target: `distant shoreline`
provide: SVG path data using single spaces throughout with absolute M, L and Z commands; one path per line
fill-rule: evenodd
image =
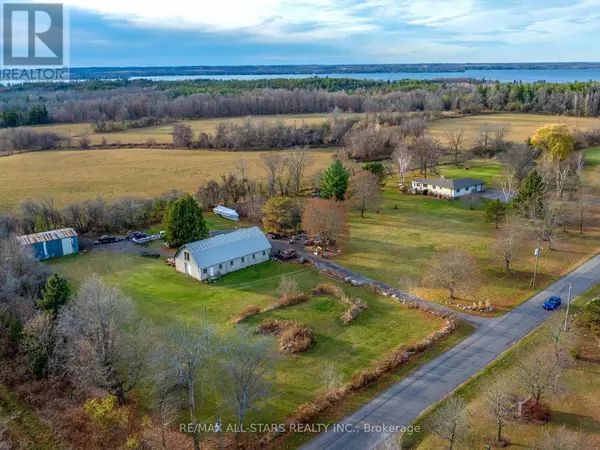
M 568 63 L 515 63 L 463 64 L 384 64 L 330 65 L 255 65 L 233 66 L 171 66 L 127 67 L 76 67 L 71 69 L 71 79 L 94 79 L 172 76 L 192 76 L 196 77 L 205 76 L 275 76 L 279 75 L 283 77 L 304 75 L 309 76 L 338 75 L 352 74 L 356 75 L 365 74 L 400 74 L 448 73 L 463 74 L 469 71 L 570 70 L 600 69 L 600 62 L 572 62 Z

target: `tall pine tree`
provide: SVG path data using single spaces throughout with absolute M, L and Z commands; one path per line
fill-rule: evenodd
M 322 198 L 328 199 L 333 198 L 337 201 L 343 201 L 348 185 L 350 174 L 344 167 L 341 161 L 336 161 L 327 169 L 323 173 L 321 184 L 321 192 Z
M 54 273 L 47 281 L 43 293 L 43 298 L 38 301 L 38 305 L 41 309 L 54 317 L 56 316 L 60 308 L 67 302 L 70 297 L 70 286 L 68 280 L 59 276 L 58 274 Z
M 522 215 L 525 215 L 529 212 L 538 215 L 542 213 L 544 204 L 547 194 L 547 186 L 542 177 L 536 170 L 532 170 L 523 181 L 516 196 L 513 201 L 514 205 L 518 208 Z
M 167 209 L 166 218 L 166 240 L 171 247 L 180 247 L 188 243 L 200 240 L 205 239 L 209 236 L 208 229 L 201 210 L 195 199 L 188 194 L 170 204 Z

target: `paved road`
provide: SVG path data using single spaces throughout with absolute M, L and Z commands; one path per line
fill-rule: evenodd
M 320 435 L 302 448 L 306 450 L 346 450 L 351 449 L 366 450 L 374 448 L 395 434 L 392 429 L 378 429 L 374 431 L 368 431 L 368 427 L 397 427 L 410 425 L 420 413 L 437 402 L 486 366 L 554 314 L 543 309 L 542 304 L 550 295 L 558 295 L 565 299 L 568 295 L 568 287 L 571 282 L 573 286 L 572 296 L 577 296 L 600 281 L 600 254 L 540 293 L 502 317 L 488 320 L 479 326 L 473 334 L 448 352 L 424 365 L 416 371 L 340 422 L 340 432 L 330 431 Z M 558 314 L 564 313 L 564 308 L 559 310 Z

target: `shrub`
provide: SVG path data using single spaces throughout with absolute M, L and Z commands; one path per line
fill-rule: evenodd
M 303 303 L 309 300 L 309 296 L 304 293 L 295 293 L 297 294 L 288 295 L 282 298 L 274 304 L 272 305 L 270 309 L 278 309 Z
M 256 306 L 251 305 L 244 308 L 244 309 L 237 317 L 232 320 L 232 323 L 236 324 L 241 322 L 252 316 L 257 315 L 261 313 L 261 309 L 260 308 Z
M 126 408 L 117 406 L 117 398 L 113 396 L 109 396 L 104 399 L 90 399 L 85 402 L 83 407 L 86 414 L 92 421 L 95 425 L 104 430 L 108 430 L 115 427 L 123 427 L 127 425 L 129 420 L 129 410 Z
M 429 191 L 428 189 L 424 189 L 422 192 L 422 193 L 424 196 L 428 196 L 429 195 Z
M 333 296 L 340 299 L 344 297 L 344 293 L 342 289 L 336 285 L 332 284 L 318 284 L 312 291 L 312 296 L 324 295 L 328 295 Z
M 266 335 L 276 335 L 279 337 L 280 351 L 284 353 L 299 353 L 307 350 L 313 346 L 315 342 L 315 336 L 311 329 L 306 325 L 292 321 L 280 320 L 275 320 L 271 321 L 265 321 L 257 327 L 257 332 Z
M 280 298 L 284 298 L 294 296 L 299 293 L 299 287 L 297 281 L 291 278 L 283 276 L 280 281 L 278 291 Z
M 355 301 L 350 301 L 351 306 L 349 310 L 344 313 L 340 318 L 343 324 L 347 325 L 348 324 L 361 314 L 368 309 L 368 304 L 360 299 L 353 300 Z
M 312 331 L 308 326 L 300 324 L 293 324 L 283 330 L 280 336 L 280 350 L 285 353 L 290 353 L 294 354 L 303 352 L 311 348 L 315 342 L 315 337 Z

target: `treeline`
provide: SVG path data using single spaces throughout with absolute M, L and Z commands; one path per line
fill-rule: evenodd
M 390 142 L 395 135 L 404 136 L 412 133 L 412 129 L 416 126 L 421 130 L 426 129 L 428 114 L 417 113 L 409 114 L 384 113 L 358 117 L 330 116 L 328 121 L 318 124 L 286 125 L 283 121 L 267 122 L 249 118 L 242 123 L 221 122 L 213 134 L 201 132 L 196 140 L 191 126 L 179 122 L 173 128 L 173 143 L 175 147 L 182 148 L 245 150 L 276 149 L 303 147 L 341 146 L 357 141 L 361 131 L 370 128 L 376 131 L 378 135 L 388 135 L 386 143 L 382 143 L 381 147 L 393 146 Z M 389 156 L 391 151 L 386 153 L 383 148 L 375 148 L 367 152 L 356 151 L 354 157 L 358 159 L 378 159 Z
M 0 104 L 0 127 L 12 127 L 44 122 L 61 123 L 88 123 L 137 121 L 150 117 L 160 120 L 171 118 L 176 120 L 261 115 L 324 113 L 335 111 L 366 113 L 424 111 L 429 112 L 452 111 L 464 113 L 475 113 L 485 110 L 596 117 L 600 115 L 600 86 L 598 82 L 552 84 L 548 83 L 488 83 L 471 81 L 422 81 L 383 82 L 336 79 L 309 79 L 304 80 L 190 81 L 182 83 L 155 82 L 90 82 L 89 90 L 85 90 L 87 83 L 79 83 L 74 87 L 55 87 L 43 85 L 3 89 L 3 100 Z M 40 108 L 45 108 L 46 113 L 40 112 Z
M 17 226 L 23 234 L 29 234 L 63 228 L 73 228 L 81 235 L 89 233 L 101 234 L 106 233 L 116 233 L 130 230 L 146 228 L 152 224 L 162 222 L 168 204 L 184 195 L 181 191 L 173 191 L 151 198 L 126 197 L 113 201 L 109 201 L 101 197 L 78 203 L 73 203 L 63 208 L 57 208 L 52 198 L 29 199 L 20 203 L 15 214 Z

